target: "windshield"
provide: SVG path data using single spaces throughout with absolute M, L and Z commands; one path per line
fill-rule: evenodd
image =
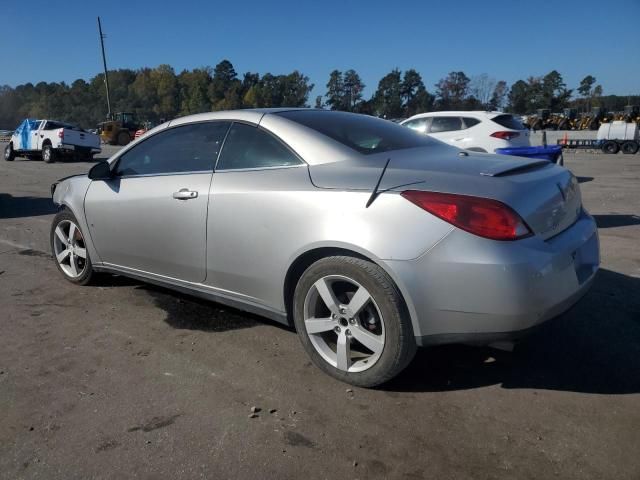
M 371 154 L 388 151 L 425 146 L 432 142 L 429 138 L 410 129 L 389 121 L 366 115 L 343 112 L 316 110 L 297 110 L 276 113 L 281 116 L 326 135 L 334 140 L 363 154 Z

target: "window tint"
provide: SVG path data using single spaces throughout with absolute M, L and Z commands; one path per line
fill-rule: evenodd
M 430 133 L 434 133 L 451 131 L 460 130 L 462 129 L 462 122 L 460 117 L 433 117 L 432 124 L 431 123 Z
M 299 165 L 301 162 L 292 152 L 273 136 L 257 127 L 239 123 L 234 123 L 231 128 L 227 137 L 216 169 L 221 170 L 274 167 Z
M 407 122 L 404 123 L 403 126 L 410 128 L 421 133 L 426 133 L 427 127 L 427 122 L 428 118 L 418 118 L 420 119 L 411 120 Z
M 464 117 L 463 119 L 465 127 L 463 128 L 470 128 L 480 123 L 480 120 L 470 117 Z
M 74 125 L 55 121 L 47 121 L 44 127 L 42 128 L 45 130 L 52 130 L 57 129 L 64 128 L 72 130 L 82 131 L 82 129 Z
M 381 152 L 422 146 L 431 144 L 429 138 L 416 132 L 392 122 L 369 116 L 343 112 L 315 110 L 297 110 L 295 111 L 281 112 L 277 114 L 319 132 L 344 145 L 364 154 L 372 154 Z
M 120 157 L 115 174 L 120 176 L 205 171 L 211 171 L 216 161 L 220 146 L 229 127 L 229 122 L 207 122 L 174 127 L 150 137 Z
M 520 119 L 513 116 L 513 115 L 503 114 L 505 115 L 500 115 L 492 119 L 492 121 L 504 127 L 509 129 L 520 130 L 524 130 L 525 128 Z

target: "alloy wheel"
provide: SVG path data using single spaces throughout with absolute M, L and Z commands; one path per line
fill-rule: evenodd
M 80 277 L 84 272 L 87 266 L 87 257 L 86 246 L 81 231 L 75 223 L 69 220 L 61 220 L 55 228 L 55 234 L 53 244 L 54 254 L 58 263 L 65 274 L 74 279 Z
M 318 279 L 308 291 L 304 303 L 304 321 L 306 332 L 313 346 L 326 362 L 339 370 L 347 372 L 359 372 L 369 369 L 379 360 L 385 346 L 385 328 L 382 314 L 368 290 L 351 278 L 340 275 L 329 275 Z

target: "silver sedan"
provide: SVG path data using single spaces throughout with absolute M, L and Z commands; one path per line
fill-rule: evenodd
M 362 386 L 376 386 L 396 376 L 411 360 L 417 347 L 445 343 L 491 344 L 512 341 L 568 309 L 589 289 L 600 262 L 596 223 L 582 206 L 578 182 L 570 172 L 549 162 L 461 151 L 387 121 L 363 115 L 308 109 L 271 109 L 207 113 L 177 119 L 157 127 L 104 162 L 96 164 L 88 174 L 61 180 L 52 186 L 54 202 L 61 207 L 51 228 L 51 245 L 58 268 L 66 279 L 84 286 L 99 272 L 117 273 L 203 297 L 294 326 L 307 353 L 322 370 L 343 381 Z

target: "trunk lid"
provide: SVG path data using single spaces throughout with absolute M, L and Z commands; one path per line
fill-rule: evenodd
M 391 161 L 380 183 L 379 192 L 391 191 L 396 192 L 412 189 L 469 195 L 495 199 L 512 207 L 523 219 L 536 235 L 546 239 L 558 234 L 573 224 L 578 217 L 582 206 L 580 192 L 577 180 L 568 170 L 545 161 L 498 155 L 461 151 L 438 142 L 425 147 L 388 152 L 342 161 L 309 166 L 311 180 L 316 187 L 329 189 L 373 191 L 388 157 Z

